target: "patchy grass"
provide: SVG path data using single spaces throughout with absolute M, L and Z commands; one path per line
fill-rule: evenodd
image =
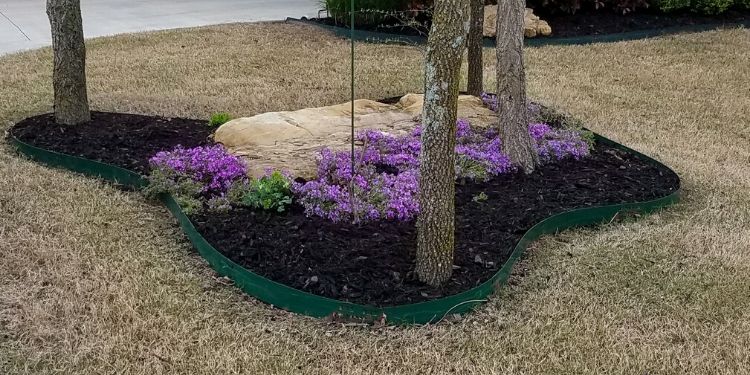
M 582 118 L 594 130 L 664 161 L 683 177 L 686 196 L 682 204 L 661 213 L 600 228 L 570 231 L 537 242 L 509 285 L 479 311 L 458 322 L 426 327 L 375 329 L 337 326 L 276 310 L 244 296 L 215 275 L 193 251 L 165 209 L 148 204 L 139 194 L 120 191 L 106 184 L 66 172 L 45 168 L 15 155 L 4 143 L 0 149 L 0 373 L 123 373 L 138 374 L 261 373 L 362 374 L 473 373 L 740 374 L 750 368 L 750 190 L 750 30 L 729 30 L 615 44 L 527 49 L 530 95 Z M 206 118 L 220 110 L 239 116 L 342 102 L 348 98 L 348 44 L 314 28 L 283 24 L 248 24 L 138 34 L 92 40 L 89 44 L 90 98 L 94 109 Z M 25 116 L 51 110 L 50 51 L 45 49 L 0 58 L 0 130 Z M 411 47 L 362 45 L 358 46 L 358 97 L 377 98 L 421 90 L 421 52 Z M 488 60 L 487 78 L 494 73 Z

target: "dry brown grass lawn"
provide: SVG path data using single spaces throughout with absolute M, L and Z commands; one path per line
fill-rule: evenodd
M 660 159 L 684 177 L 685 203 L 635 222 L 617 223 L 594 230 L 570 231 L 538 242 L 510 285 L 477 312 L 456 324 L 379 330 L 337 326 L 271 309 L 218 282 L 185 240 L 164 208 L 148 204 L 138 193 L 127 193 L 90 179 L 40 166 L 17 156 L 3 143 L 0 153 L 0 373 L 257 374 L 273 373 L 346 374 L 500 373 L 533 374 L 592 373 L 625 374 L 742 374 L 750 371 L 750 83 L 750 30 L 727 30 L 624 43 L 571 47 L 549 47 L 527 50 L 530 95 L 582 117 L 594 130 Z M 93 40 L 89 44 L 90 99 L 95 109 L 207 118 L 211 112 L 226 111 L 239 115 L 336 103 L 347 100 L 347 43 L 313 28 L 282 24 L 250 24 L 148 33 Z M 46 49 L 0 58 L 0 131 L 24 116 L 51 110 L 50 51 Z M 358 96 L 376 98 L 420 90 L 420 52 L 411 47 L 363 45 L 358 48 Z

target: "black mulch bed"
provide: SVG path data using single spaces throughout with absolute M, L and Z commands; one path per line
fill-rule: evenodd
M 580 161 L 569 160 L 547 164 L 531 175 L 519 173 L 500 176 L 488 182 L 458 184 L 456 202 L 456 267 L 453 278 L 443 288 L 432 288 L 417 281 L 413 273 L 416 232 L 414 223 L 380 222 L 363 225 L 335 224 L 319 218 L 307 218 L 298 206 L 283 214 L 237 209 L 227 214 L 199 215 L 191 218 L 202 235 L 223 254 L 252 271 L 278 282 L 319 295 L 354 302 L 382 306 L 426 301 L 470 289 L 491 277 L 508 258 L 513 247 L 526 230 L 538 222 L 554 214 L 576 208 L 648 200 L 668 195 L 679 188 L 679 178 L 668 169 L 656 167 L 632 155 L 598 143 L 592 156 Z M 90 123 L 74 127 L 56 126 L 51 115 L 34 116 L 21 122 L 10 132 L 22 141 L 43 148 L 107 163 L 144 173 L 148 170 L 147 161 L 156 152 L 170 149 L 179 144 L 189 147 L 210 143 L 206 121 L 94 112 Z M 480 193 L 487 194 L 488 201 L 476 202 L 472 199 Z
M 546 14 L 541 10 L 535 10 L 536 14 L 549 23 L 553 31 L 553 36 L 540 38 L 561 38 L 613 34 L 633 31 L 656 30 L 679 26 L 689 26 L 711 24 L 732 24 L 746 22 L 750 19 L 750 11 L 744 10 L 733 10 L 720 15 L 711 16 L 701 15 L 689 12 L 679 12 L 666 14 L 655 11 L 641 11 L 625 15 L 616 12 L 608 11 L 581 10 L 573 14 L 560 13 Z M 428 23 L 424 26 L 416 28 L 387 22 L 381 25 L 355 25 L 356 29 L 411 36 L 425 35 L 428 29 L 429 20 L 419 20 Z M 346 23 L 329 18 L 313 18 L 309 20 L 331 26 L 348 27 Z
M 10 132 L 23 142 L 45 149 L 107 163 L 144 174 L 148 173 L 148 159 L 159 151 L 170 150 L 179 144 L 185 147 L 194 147 L 210 143 L 209 136 L 213 131 L 205 120 L 197 120 L 177 118 L 170 118 L 118 113 L 92 112 L 92 121 L 75 126 L 62 126 L 55 123 L 53 114 L 47 114 L 31 117 L 20 122 Z
M 700 15 L 688 12 L 667 14 L 654 12 L 639 12 L 627 15 L 606 11 L 585 11 L 574 14 L 556 14 L 552 15 L 538 14 L 549 23 L 553 31 L 553 37 L 571 37 L 620 33 L 632 31 L 655 30 L 679 26 L 688 26 L 710 24 L 730 24 L 742 22 L 750 19 L 750 11 L 729 11 L 722 15 L 710 16 Z
M 452 279 L 442 288 L 433 288 L 419 282 L 413 273 L 416 232 L 414 223 L 380 222 L 358 225 L 346 223 L 335 224 L 319 218 L 306 218 L 299 206 L 286 214 L 279 214 L 242 210 L 220 215 L 202 215 L 192 218 L 200 233 L 218 250 L 239 264 L 270 279 L 314 294 L 358 303 L 385 306 L 425 301 L 465 291 L 489 279 L 508 258 L 515 244 L 526 231 L 536 223 L 554 214 L 576 208 L 648 200 L 665 196 L 679 189 L 679 179 L 669 170 L 653 166 L 632 155 L 604 145 L 598 145 L 592 156 L 580 161 L 569 160 L 547 164 L 531 175 L 518 173 L 501 176 L 485 183 L 457 184 L 455 269 Z M 488 201 L 477 203 L 472 198 L 483 192 L 488 196 Z

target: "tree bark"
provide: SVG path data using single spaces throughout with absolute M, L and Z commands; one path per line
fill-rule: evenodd
M 434 286 L 440 285 L 449 279 L 452 273 L 454 245 L 455 220 L 454 216 L 455 184 L 455 157 L 457 102 L 460 77 L 460 68 L 469 27 L 469 12 L 467 0 L 436 0 L 434 9 L 432 26 L 429 34 L 425 66 L 425 94 L 422 118 L 423 124 L 421 139 L 420 190 L 419 195 L 420 209 L 416 258 L 416 273 L 421 281 Z
M 528 116 L 526 98 L 526 87 L 523 57 L 523 32 L 525 5 L 524 0 L 500 0 L 498 4 L 496 45 L 497 65 L 497 105 L 499 117 L 500 134 L 502 141 L 503 152 L 519 167 L 527 173 L 531 173 L 539 163 L 539 156 L 533 146 L 533 141 L 528 132 Z
M 484 0 L 470 0 L 471 14 L 471 24 L 468 36 L 468 80 L 467 89 L 469 95 L 480 96 L 483 90 L 483 39 L 484 17 Z
M 55 119 L 58 124 L 73 125 L 89 121 L 90 117 L 87 95 L 85 64 L 86 56 L 80 7 L 80 0 L 47 0 L 47 13 L 51 24 L 54 67 L 53 74 L 54 106 Z

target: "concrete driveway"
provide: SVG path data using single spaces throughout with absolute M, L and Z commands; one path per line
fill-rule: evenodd
M 84 34 L 86 38 L 132 32 L 198 26 L 234 22 L 247 22 L 273 20 L 281 20 L 287 17 L 316 16 L 320 6 L 318 0 L 121 0 L 81 0 Z M 45 10 L 46 0 L 0 0 L 0 55 L 17 51 L 51 45 L 50 26 Z

